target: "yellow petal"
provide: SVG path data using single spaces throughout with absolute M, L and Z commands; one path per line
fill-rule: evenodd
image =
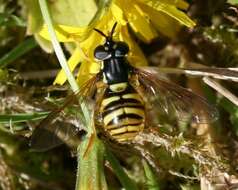
M 126 25 L 127 23 L 127 22 L 124 17 L 123 10 L 118 6 L 114 3 L 112 3 L 111 7 L 111 11 L 113 15 L 119 24 L 120 23 L 122 25 Z
M 162 3 L 158 1 L 154 2 L 152 1 L 150 1 L 145 4 L 147 5 L 158 11 L 160 11 L 168 15 L 178 21 L 182 24 L 190 28 L 195 26 L 196 25 L 194 21 L 193 21 L 183 12 L 177 9 L 175 6 L 167 4 Z M 143 5 L 142 2 L 141 4 Z
M 137 44 L 137 43 L 133 41 L 133 40 L 129 35 L 128 30 L 126 26 L 122 26 L 124 27 L 121 27 L 121 30 L 119 38 L 120 40 L 125 42 L 127 43 L 129 47 L 129 51 L 128 60 L 133 66 L 144 66 L 148 65 L 147 61 L 143 53 L 140 48 Z
M 68 61 L 68 64 L 71 71 L 73 71 L 79 63 L 80 62 L 82 61 L 82 52 L 80 48 L 76 48 L 76 49 L 71 56 Z M 56 84 L 63 85 L 67 79 L 67 78 L 64 71 L 62 69 L 58 74 L 54 82 L 54 84 Z
M 151 20 L 152 23 L 158 31 L 164 35 L 169 37 L 171 38 L 175 37 L 177 33 L 181 27 L 180 23 L 173 18 L 162 12 L 156 10 L 151 7 L 148 6 L 144 4 L 140 4 L 141 8 L 146 12 L 147 12 L 148 16 Z
M 80 66 L 80 67 L 77 77 L 77 81 L 80 86 L 83 84 L 95 74 L 99 72 L 100 70 L 100 63 L 94 62 L 83 61 Z
M 137 4 L 137 1 L 131 1 L 120 0 L 116 1 L 118 6 L 123 10 L 130 25 L 134 31 L 135 32 L 136 32 L 139 37 L 146 42 L 150 42 L 153 39 L 157 37 L 157 34 L 154 28 L 150 25 L 149 21 L 146 17 L 146 15 Z
M 81 44 L 80 42 L 80 46 L 85 54 L 88 60 L 93 61 L 94 61 L 94 50 L 96 47 L 97 46 L 103 41 L 103 37 L 96 32 L 97 31 L 92 31 L 91 35 L 84 41 Z
M 62 25 L 56 25 L 54 26 L 57 38 L 60 42 L 72 42 L 78 40 L 76 41 L 81 41 L 85 39 L 89 34 L 90 28 L 86 27 L 74 27 Z M 41 30 L 40 29 L 39 35 L 48 40 L 50 40 L 50 36 L 47 28 L 45 24 Z
M 95 74 L 99 72 L 100 68 L 100 63 L 93 61 L 95 62 L 83 62 L 86 64 L 82 64 L 80 67 L 80 69 L 79 73 L 83 75 L 91 74 Z
M 118 15 L 121 14 L 122 14 L 121 9 L 117 6 L 117 9 L 116 7 L 116 6 L 111 6 L 115 8 L 116 8 L 117 13 L 113 13 L 114 9 L 112 11 L 111 7 L 110 9 L 103 17 L 98 23 L 97 28 L 104 32 L 106 35 L 110 35 L 108 34 L 110 33 L 113 26 L 117 21 L 118 23 L 118 25 L 117 25 L 115 33 L 117 32 L 119 24 L 120 25 L 125 24 L 123 19 L 123 15 Z M 120 19 L 122 20 L 117 20 L 117 18 L 120 18 L 118 17 L 122 17 Z M 99 34 L 97 33 L 97 35 L 101 35 Z M 105 41 L 105 38 L 104 39 Z
M 186 1 L 182 0 L 159 0 L 160 3 L 168 4 L 176 6 L 178 8 L 185 10 L 187 9 L 189 5 Z M 151 2 L 154 3 L 152 2 L 157 3 L 153 0 L 139 0 L 140 2 L 145 3 Z
M 175 5 L 176 7 L 181 9 L 186 10 L 188 9 L 189 5 L 186 1 L 182 0 L 177 0 Z

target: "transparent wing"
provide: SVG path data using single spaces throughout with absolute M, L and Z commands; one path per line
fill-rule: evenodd
M 157 116 L 166 116 L 170 118 L 175 118 L 181 121 L 190 121 L 194 123 L 208 123 L 212 122 L 218 118 L 218 113 L 216 108 L 208 103 L 205 99 L 182 87 L 172 83 L 159 78 L 159 73 L 154 72 L 154 73 L 147 72 L 144 70 L 135 69 L 134 73 L 138 76 L 138 80 L 145 95 L 146 100 L 149 105 L 147 109 L 147 113 L 149 113 L 155 117 Z M 157 118 L 153 118 L 152 117 L 153 121 Z
M 76 139 L 76 135 L 79 135 L 83 133 L 85 125 L 85 122 L 80 104 L 81 102 L 85 103 L 93 113 L 92 106 L 92 101 L 91 97 L 94 95 L 96 88 L 96 83 L 99 79 L 99 74 L 90 79 L 81 87 L 80 91 L 76 93 L 69 96 L 63 105 L 63 106 L 53 111 L 44 119 L 40 123 L 35 129 L 32 134 L 31 139 L 30 145 L 33 150 L 38 151 L 45 151 L 60 145 L 65 142 L 71 144 L 72 139 Z
M 200 68 L 171 68 L 161 67 L 163 68 L 155 67 L 143 67 L 142 69 L 146 71 L 150 71 L 150 72 L 154 73 L 158 72 L 166 74 L 183 74 L 193 76 L 197 76 L 204 77 L 206 76 L 211 77 L 215 79 L 225 80 L 229 80 L 233 81 L 238 82 L 238 69 L 236 68 L 206 68 L 208 67 Z

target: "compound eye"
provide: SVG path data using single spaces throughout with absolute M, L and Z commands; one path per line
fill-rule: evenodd
M 97 46 L 94 52 L 94 57 L 99 60 L 104 60 L 110 57 L 110 53 L 104 49 L 106 48 L 105 47 L 101 45 L 102 46 Z
M 129 48 L 127 44 L 123 42 L 118 42 L 116 43 L 115 56 L 118 57 L 122 57 L 126 55 L 129 51 Z

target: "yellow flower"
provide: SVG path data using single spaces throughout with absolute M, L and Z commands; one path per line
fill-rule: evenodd
M 108 9 L 105 13 L 96 23 L 95 27 L 105 33 L 109 33 L 114 23 L 117 22 L 118 24 L 116 28 L 114 39 L 126 42 L 129 46 L 130 50 L 128 57 L 129 62 L 133 65 L 139 66 L 147 64 L 146 58 L 134 40 L 130 35 L 128 31 L 128 25 L 132 29 L 137 36 L 139 38 L 145 42 L 148 43 L 159 35 L 159 33 L 171 37 L 175 36 L 181 24 L 191 28 L 196 24 L 182 11 L 177 8 L 187 9 L 188 5 L 185 1 L 181 0 L 112 0 Z M 58 25 L 55 28 L 59 41 L 64 42 L 75 42 L 77 47 L 68 61 L 71 70 L 74 70 L 79 63 L 81 63 L 78 75 L 79 84 L 90 77 L 89 73 L 97 73 L 99 69 L 99 64 L 95 62 L 93 54 L 95 48 L 105 40 L 104 38 L 90 28 L 75 27 Z M 66 77 L 63 71 L 61 71 L 56 78 L 55 83 L 62 84 L 66 81 Z M 39 34 L 44 38 L 49 39 L 48 31 L 43 27 Z

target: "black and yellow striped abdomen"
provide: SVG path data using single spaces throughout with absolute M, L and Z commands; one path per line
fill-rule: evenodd
M 111 137 L 118 141 L 122 142 L 123 141 L 127 141 L 133 139 L 138 133 L 144 129 L 145 118 L 145 114 L 143 102 L 141 98 L 137 92 L 136 92 L 132 86 L 125 82 L 126 83 L 121 83 L 110 85 L 106 91 L 103 99 L 101 104 L 100 111 L 102 115 L 103 121 L 103 126 L 106 131 L 111 135 Z

